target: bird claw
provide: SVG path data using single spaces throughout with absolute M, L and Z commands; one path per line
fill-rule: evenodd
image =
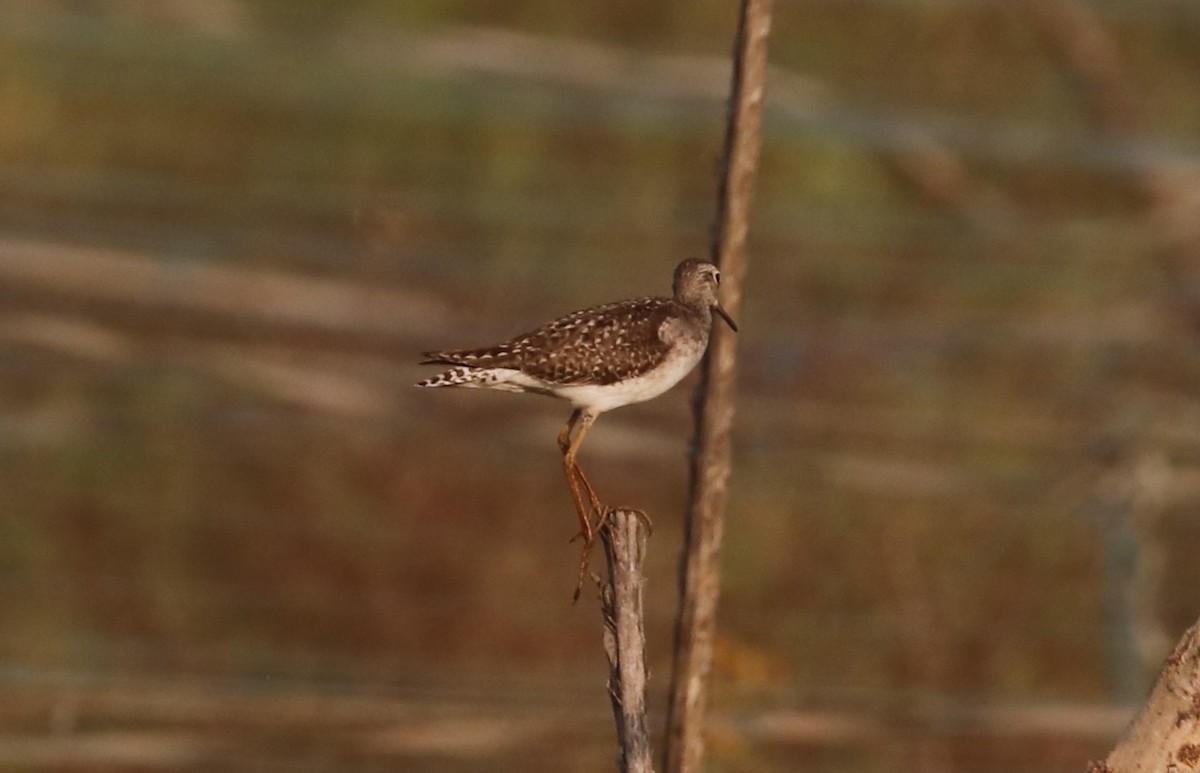
M 654 529 L 653 522 L 647 513 L 639 509 L 631 508 L 618 508 L 634 515 L 641 523 L 645 528 L 647 537 L 652 536 Z
M 621 507 L 614 508 L 605 506 L 598 509 L 599 517 L 594 528 L 588 520 L 588 534 L 582 531 L 570 539 L 569 544 L 582 537 L 584 541 L 581 553 L 577 582 L 573 596 L 573 603 L 577 602 L 588 574 L 591 556 L 594 549 L 596 535 L 607 529 L 612 530 L 614 523 L 611 515 L 618 511 L 626 512 L 635 516 L 645 528 L 647 538 L 653 534 L 653 525 L 652 521 L 646 512 L 637 508 Z M 599 578 L 593 574 L 593 579 L 599 582 Z

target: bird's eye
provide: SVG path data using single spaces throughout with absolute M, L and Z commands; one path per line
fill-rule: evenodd
M 720 271 L 714 268 L 712 271 L 712 276 L 713 280 L 716 284 L 720 284 Z

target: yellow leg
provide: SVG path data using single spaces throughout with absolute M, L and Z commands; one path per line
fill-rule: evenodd
M 581 466 L 576 463 L 573 470 L 576 479 L 583 488 L 583 492 L 587 497 L 593 512 L 600 517 L 600 522 L 592 530 L 593 532 L 598 531 L 603 522 L 607 509 L 601 502 L 587 479 Z
M 588 502 L 602 525 L 605 509 L 576 460 L 577 454 L 582 442 L 596 415 L 576 409 L 561 432 L 558 439 L 559 446 L 564 455 L 564 472 L 581 524 L 581 530 L 577 537 L 583 537 L 585 545 L 590 545 L 599 526 L 593 528 L 590 514 L 584 504 L 584 494 L 586 494 Z M 571 439 L 571 433 L 577 424 L 579 429 Z
M 574 539 L 582 536 L 584 543 L 580 559 L 579 576 L 574 596 L 578 600 L 587 571 L 596 533 L 604 526 L 608 515 L 608 509 L 602 504 L 576 460 L 578 451 L 596 415 L 576 409 L 559 435 L 558 444 L 564 455 L 564 472 L 580 522 L 580 531 Z M 591 509 L 589 513 L 584 503 L 585 494 Z M 596 515 L 596 525 L 592 525 L 592 513 Z M 577 424 L 578 430 L 572 439 L 571 435 Z
M 587 429 L 595 419 L 594 415 L 589 417 L 580 429 L 580 433 L 572 443 L 571 438 L 571 433 L 579 419 L 583 414 L 582 409 L 576 409 L 558 436 L 558 444 L 561 451 L 564 455 L 565 470 L 568 470 L 568 483 L 574 491 L 576 484 L 581 484 L 594 510 L 598 512 L 604 509 L 578 463 L 574 461 L 578 448 Z M 582 505 L 582 497 L 572 497 L 578 499 Z M 573 475 L 576 479 L 574 484 L 571 479 Z
M 566 455 L 570 447 L 570 437 L 576 423 L 582 414 L 582 409 L 575 409 L 559 434 L 557 441 L 561 452 Z

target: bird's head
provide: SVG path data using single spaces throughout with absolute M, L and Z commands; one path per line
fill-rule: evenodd
M 733 320 L 720 305 L 718 291 L 720 280 L 720 271 L 716 266 L 708 262 L 696 259 L 689 259 L 680 263 L 675 270 L 673 285 L 674 296 L 677 301 L 690 305 L 699 305 L 709 308 L 723 319 L 735 333 L 739 329 Z

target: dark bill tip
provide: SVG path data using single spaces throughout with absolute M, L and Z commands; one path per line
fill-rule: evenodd
M 714 304 L 712 308 L 728 325 L 735 333 L 738 332 L 738 326 L 719 304 Z

